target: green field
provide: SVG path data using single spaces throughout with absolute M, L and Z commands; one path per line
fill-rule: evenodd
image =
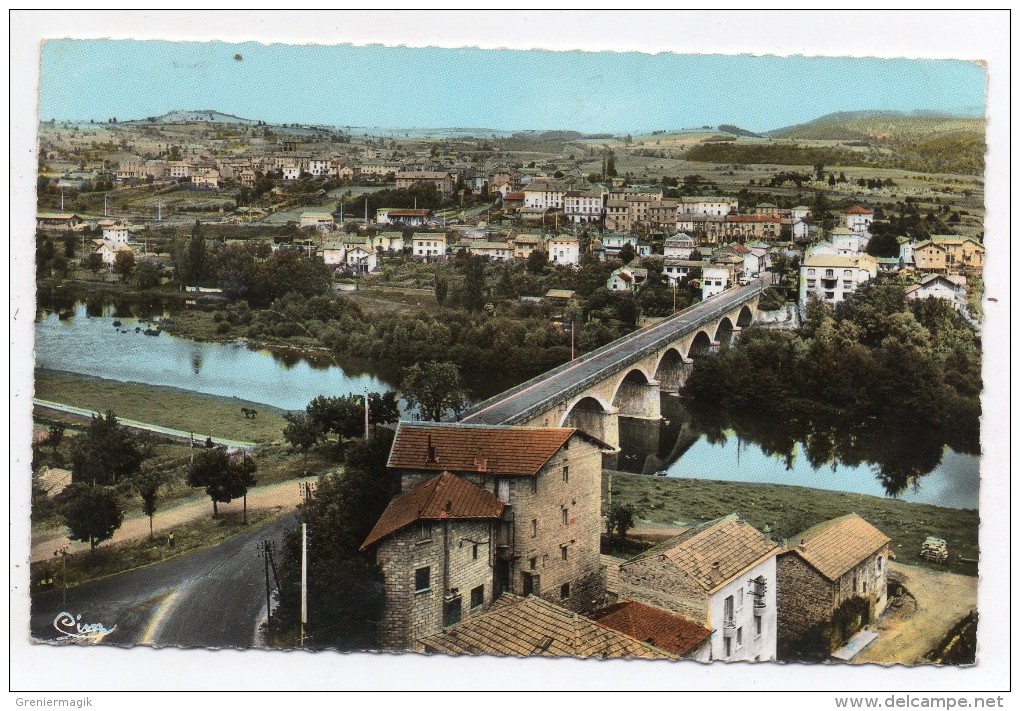
M 892 540 L 891 546 L 899 562 L 968 575 L 977 575 L 979 517 L 977 511 L 945 508 L 890 499 L 792 486 L 711 481 L 659 477 L 606 471 L 603 477 L 603 507 L 607 511 L 608 486 L 611 476 L 613 504 L 631 504 L 637 507 L 640 521 L 655 524 L 689 524 L 713 519 L 736 512 L 761 531 L 768 524 L 773 539 L 780 540 L 791 537 L 817 523 L 855 512 L 886 533 Z M 951 556 L 947 565 L 929 564 L 919 558 L 920 546 L 925 537 L 933 535 L 947 540 Z

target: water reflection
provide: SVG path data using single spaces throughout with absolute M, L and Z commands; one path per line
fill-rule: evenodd
M 764 417 L 757 413 L 731 413 L 695 403 L 683 404 L 679 397 L 663 396 L 661 423 L 620 419 L 621 452 L 618 466 L 625 471 L 649 474 L 665 471 L 668 475 L 695 478 L 789 484 L 899 498 L 961 508 L 978 508 L 978 443 L 959 437 L 952 441 L 944 435 L 905 425 L 896 427 L 874 419 L 851 423 L 828 414 L 814 412 L 785 418 Z

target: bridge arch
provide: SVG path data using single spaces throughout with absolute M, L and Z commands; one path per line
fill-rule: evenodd
M 746 328 L 752 325 L 754 319 L 752 310 L 745 304 L 741 309 L 738 316 L 736 326 L 739 328 Z
M 690 348 L 688 354 L 688 358 L 694 358 L 708 354 L 713 352 L 713 339 L 703 330 L 699 330 L 691 342 Z
M 675 346 L 667 349 L 660 359 L 655 372 L 655 377 L 660 383 L 660 391 L 676 393 L 683 386 L 690 372 L 691 366 L 690 360 L 685 357 Z
M 659 398 L 659 382 L 649 378 L 643 370 L 635 368 L 628 371 L 618 384 L 613 400 L 613 407 L 618 409 L 620 416 L 645 419 L 659 419 L 660 415 Z
M 584 396 L 579 399 L 568 409 L 559 426 L 578 429 L 615 447 L 619 447 L 619 428 L 616 409 L 605 405 L 597 398 L 592 396 Z
M 723 317 L 720 321 L 716 329 L 714 340 L 724 348 L 727 348 L 733 345 L 735 330 L 732 321 L 727 317 Z

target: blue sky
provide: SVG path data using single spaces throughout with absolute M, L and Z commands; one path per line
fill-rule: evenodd
M 50 40 L 42 48 L 40 119 L 138 119 L 172 110 L 211 109 L 273 123 L 293 122 L 376 127 L 471 127 L 501 129 L 568 129 L 589 132 L 634 132 L 733 123 L 757 132 L 802 122 L 836 111 L 869 110 L 980 112 L 985 104 L 986 76 L 976 63 L 953 60 L 930 60 L 610 53 L 460 49 L 108 40 Z

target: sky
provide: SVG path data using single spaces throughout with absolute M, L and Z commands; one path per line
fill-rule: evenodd
M 703 55 L 422 48 L 372 46 L 61 39 L 46 41 L 41 52 L 40 120 L 137 119 L 177 110 L 209 109 L 268 122 L 387 128 L 489 128 L 501 130 L 563 129 L 587 132 L 646 132 L 731 123 L 753 131 L 763 131 L 808 121 L 830 112 L 859 110 L 930 111 L 982 115 L 987 78 L 982 67 L 971 61 L 943 60 Z

